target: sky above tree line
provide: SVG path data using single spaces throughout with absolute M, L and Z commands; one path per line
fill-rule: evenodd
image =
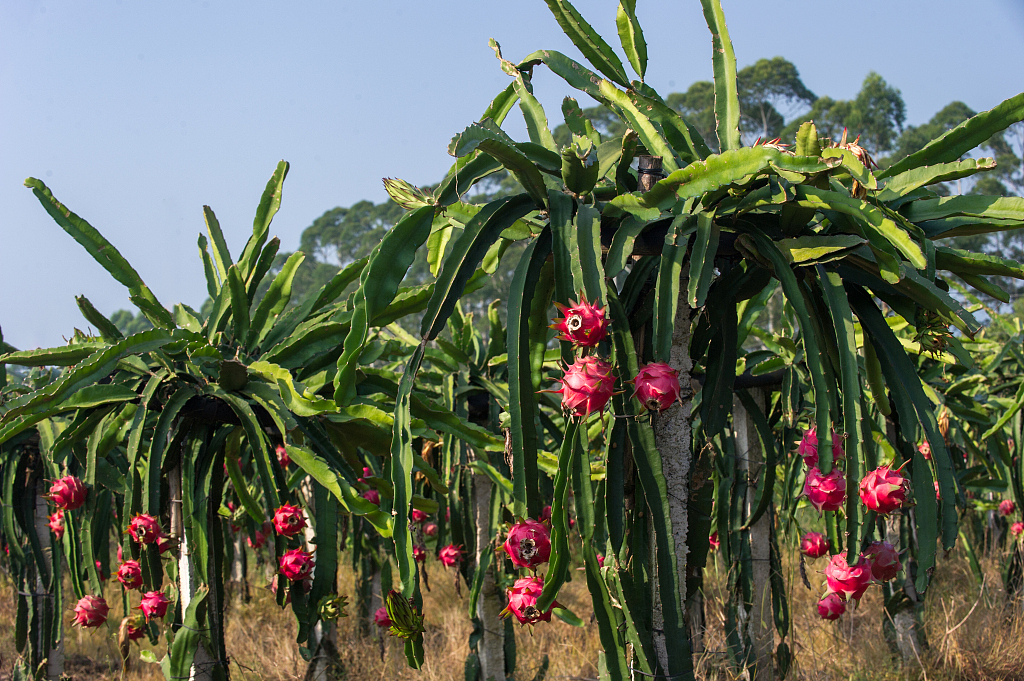
M 92 2 L 10 2 L 0 5 L 0 229 L 4 244 L 0 274 L 0 324 L 6 341 L 22 349 L 61 344 L 76 326 L 85 328 L 73 297 L 84 294 L 105 314 L 130 306 L 126 292 L 51 220 L 22 181 L 30 175 L 44 180 L 61 201 L 100 230 L 135 267 L 165 305 L 184 302 L 198 308 L 207 294 L 196 246 L 204 204 L 212 205 L 236 255 L 244 245 L 262 189 L 280 158 L 292 163 L 281 209 L 271 231 L 282 239 L 282 250 L 296 249 L 302 230 L 330 207 L 386 198 L 380 178 L 397 176 L 419 185 L 438 181 L 448 168 L 447 141 L 474 120 L 508 81 L 486 43 L 493 36 L 512 61 L 544 47 L 580 58 L 541 0 L 359 3 L 180 2 L 160 5 L 99 0 Z M 949 102 L 960 99 L 979 112 L 1022 90 L 1018 65 L 1024 62 L 1024 4 L 1017 0 L 938 0 L 927 4 L 868 1 L 857 5 L 791 0 L 723 0 L 740 67 L 779 55 L 793 62 L 810 91 L 838 99 L 853 98 L 872 69 L 903 93 L 909 125 L 921 124 Z M 711 77 L 710 38 L 697 0 L 639 0 L 637 10 L 649 47 L 648 83 L 665 95 Z M 578 0 L 575 4 L 610 44 L 617 45 L 614 1 Z M 533 83 L 553 125 L 559 123 L 561 97 L 573 93 L 539 66 Z M 516 139 L 526 139 L 525 127 L 515 111 L 505 126 Z

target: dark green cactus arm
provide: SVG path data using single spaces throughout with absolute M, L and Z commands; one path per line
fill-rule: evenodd
M 252 236 L 248 240 L 238 263 L 239 269 L 245 280 L 249 281 L 267 238 L 270 225 L 280 206 L 284 182 L 289 170 L 289 164 L 282 160 L 278 164 L 274 172 L 266 185 L 254 219 Z
M 606 77 L 624 87 L 629 88 L 629 80 L 621 62 L 613 50 L 580 14 L 568 0 L 546 0 L 549 8 L 564 32 L 592 65 Z
M 712 57 L 715 88 L 715 110 L 717 126 L 717 132 L 722 150 L 738 149 L 741 145 L 739 128 L 740 114 L 735 54 L 720 0 L 701 0 L 705 18 L 712 35 L 713 53 Z
M 551 520 L 552 524 L 551 537 L 552 552 L 542 594 L 537 601 L 537 607 L 542 613 L 552 606 L 562 585 L 567 577 L 571 558 L 568 540 L 568 520 L 569 482 L 574 460 L 581 455 L 579 441 L 580 421 L 575 418 L 567 418 L 565 426 L 565 434 L 558 458 L 558 471 L 555 479 Z

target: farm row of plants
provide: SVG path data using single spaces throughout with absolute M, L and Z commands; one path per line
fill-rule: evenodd
M 547 0 L 556 19 L 586 61 L 543 49 L 513 63 L 492 47 L 511 84 L 447 148 L 456 161 L 442 183 L 429 191 L 392 179 L 386 189 L 405 212 L 370 254 L 342 268 L 313 296 L 291 299 L 301 252 L 271 271 L 281 243 L 269 235 L 289 168 L 281 162 L 266 185 L 247 244 L 234 256 L 210 207 L 198 243 L 210 301 L 202 313 L 182 303 L 165 307 L 114 246 L 35 178 L 25 181 L 46 211 L 118 281 L 153 328 L 126 336 L 83 296 L 77 302 L 93 333 L 76 332 L 65 347 L 23 351 L 0 346 L 0 540 L 15 587 L 19 678 L 59 678 L 68 625 L 116 637 L 126 659 L 135 639 L 163 642 L 166 678 L 227 679 L 231 654 L 224 642 L 227 583 L 244 575 L 246 545 L 274 567 L 277 604 L 295 613 L 298 645 L 314 679 L 329 673 L 338 644 L 334 623 L 341 616 L 368 618 L 402 641 L 409 666 L 424 664 L 423 562 L 433 554 L 467 590 L 472 632 L 466 679 L 501 679 L 514 672 L 516 625 L 549 626 L 552 618 L 600 630 L 602 679 L 690 679 L 703 646 L 703 573 L 713 549 L 728 569 L 726 664 L 757 679 L 785 678 L 795 663 L 781 552 L 799 547 L 823 620 L 838 620 L 871 587 L 885 594 L 879 621 L 904 661 L 921 655 L 922 611 L 939 552 L 961 543 L 980 581 L 979 553 L 1023 534 L 1024 335 L 989 306 L 1010 299 L 989 277 L 1024 278 L 1019 262 L 950 247 L 948 238 L 1024 228 L 1024 199 L 938 195 L 933 185 L 992 171 L 996 162 L 970 152 L 1024 117 L 1024 94 L 974 117 L 883 170 L 851 135 L 829 140 L 807 121 L 792 140 L 741 144 L 735 58 L 719 0 L 701 0 L 713 40 L 717 152 L 644 81 L 648 54 L 633 2 L 621 0 L 616 20 L 622 49 L 637 78 L 567 0 Z M 560 146 L 530 82 L 538 68 L 549 70 L 617 116 L 626 131 L 615 138 L 600 134 L 574 99 L 566 96 L 561 113 L 572 138 Z M 459 302 L 483 285 L 509 252 L 519 254 L 507 297 L 488 307 L 485 334 Z M 558 592 L 580 560 L 593 605 L 592 625 L 558 603 Z M 482 204 L 465 200 L 472 188 L 499 171 L 511 174 L 520 190 Z M 337 565 L 346 558 L 359 568 L 359 593 L 337 593 Z M 1024 552 L 1016 548 L 1005 566 L 1008 593 L 1024 589 Z M 406 271 L 425 249 L 433 280 L 403 288 Z M 500 126 L 518 104 L 530 141 L 515 142 Z M 112 612 L 102 594 L 111 576 L 123 588 L 123 611 Z

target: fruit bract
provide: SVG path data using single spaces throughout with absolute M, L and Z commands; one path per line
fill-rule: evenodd
M 907 501 L 907 480 L 897 471 L 893 470 L 888 466 L 881 466 L 865 475 L 859 484 L 860 497 L 867 508 L 880 514 L 888 514 L 901 508 Z
M 130 520 L 128 532 L 134 541 L 141 544 L 148 544 L 156 542 L 162 537 L 162 531 L 158 521 L 154 516 L 146 514 L 138 514 Z
M 86 595 L 78 601 L 74 609 L 74 623 L 84 628 L 89 628 L 98 627 L 106 621 L 109 610 L 109 608 L 104 598 L 92 595 Z
M 818 511 L 836 511 L 841 507 L 846 498 L 846 482 L 844 473 L 836 468 L 824 476 L 817 467 L 812 467 L 807 473 L 805 480 L 804 491 L 810 502 Z
M 680 399 L 681 390 L 677 371 L 665 363 L 650 363 L 640 368 L 638 375 L 629 382 L 634 384 L 635 388 L 633 397 L 639 400 L 645 409 L 655 412 L 662 412 Z
M 159 591 L 151 591 L 144 594 L 141 600 L 140 608 L 147 621 L 153 618 L 164 618 L 170 601 L 166 595 Z
M 880 581 L 888 581 L 895 579 L 902 566 L 900 562 L 898 553 L 893 545 L 885 541 L 876 541 L 871 543 L 862 555 L 863 559 L 868 565 L 874 579 Z
M 800 550 L 803 555 L 813 559 L 826 555 L 830 549 L 830 544 L 828 539 L 824 534 L 816 532 L 808 532 L 801 538 Z
M 1001 501 L 998 508 L 1001 515 L 1005 517 L 1013 514 L 1015 510 L 1015 505 L 1013 501 L 1007 499 L 1002 501 Z
M 54 503 L 57 508 L 63 510 L 74 510 L 80 507 L 86 502 L 87 491 L 81 480 L 75 476 L 69 475 L 54 481 L 48 493 L 45 497 Z
M 438 556 L 442 563 L 446 567 L 452 567 L 458 565 L 462 559 L 462 549 L 452 544 L 450 544 L 442 548 L 439 552 Z
M 140 562 L 133 560 L 129 560 L 122 563 L 118 568 L 115 575 L 118 581 L 127 589 L 137 589 L 142 586 L 143 580 Z
M 525 577 L 517 580 L 511 588 L 507 590 L 508 605 L 501 613 L 502 617 L 507 617 L 510 613 L 523 625 L 528 624 L 532 625 L 539 621 L 550 621 L 552 608 L 559 605 L 556 601 L 547 611 L 542 613 L 536 606 L 537 600 L 543 590 L 544 582 L 542 577 Z
M 824 571 L 829 591 L 839 594 L 848 599 L 859 600 L 866 590 L 872 579 L 871 571 L 865 560 L 861 559 L 855 566 L 849 566 L 843 553 L 832 556 Z
M 315 563 L 312 554 L 301 549 L 293 549 L 288 551 L 280 558 L 279 565 L 281 574 L 287 579 L 294 582 L 303 580 L 311 576 Z
M 48 526 L 55 536 L 56 540 L 61 540 L 65 531 L 64 520 L 64 511 L 59 509 L 48 517 Z
M 512 526 L 502 547 L 514 565 L 521 568 L 535 569 L 539 565 L 548 561 L 551 549 L 549 532 L 545 525 L 532 519 L 525 519 Z
M 273 518 L 274 527 L 277 533 L 286 537 L 291 537 L 301 532 L 307 525 L 301 508 L 285 503 L 275 511 Z
M 555 306 L 564 317 L 554 319 L 550 328 L 556 329 L 559 333 L 558 338 L 574 345 L 591 347 L 596 345 L 607 336 L 608 322 L 605 315 L 605 309 L 587 302 L 581 293 L 578 302 L 571 307 L 567 307 L 556 302 Z
M 819 615 L 822 619 L 829 620 L 837 620 L 846 611 L 846 603 L 838 593 L 829 593 L 818 602 L 817 606 Z
M 586 416 L 593 412 L 600 412 L 610 399 L 614 391 L 614 382 L 610 364 L 594 356 L 580 358 L 567 368 L 560 382 L 561 388 L 551 391 L 562 394 L 562 409 L 574 416 Z

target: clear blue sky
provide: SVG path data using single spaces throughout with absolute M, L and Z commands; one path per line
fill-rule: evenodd
M 384 200 L 381 178 L 393 175 L 417 184 L 438 181 L 452 160 L 444 152 L 450 138 L 478 117 L 493 96 L 508 83 L 486 42 L 494 36 L 512 61 L 543 47 L 578 56 L 540 0 L 480 0 L 359 2 L 186 0 L 165 3 L 92 0 L 88 2 L 5 0 L 0 5 L 0 317 L 5 339 L 21 349 L 60 344 L 75 326 L 85 328 L 73 297 L 84 293 L 104 314 L 130 307 L 125 291 L 49 218 L 22 181 L 30 175 L 44 180 L 63 203 L 96 226 L 131 262 L 165 305 L 180 301 L 199 307 L 206 294 L 195 238 L 203 229 L 202 204 L 214 207 L 235 254 L 243 247 L 263 186 L 280 158 L 292 163 L 281 209 L 272 228 L 288 251 L 297 247 L 301 231 L 327 209 L 365 199 Z M 911 124 L 922 123 L 948 102 L 959 99 L 980 111 L 1024 89 L 1024 2 L 1020 0 L 964 0 L 839 2 L 723 0 L 740 66 L 780 54 L 795 63 L 810 90 L 837 98 L 852 98 L 871 69 L 902 90 Z M 710 38 L 697 0 L 639 0 L 637 11 L 651 49 L 647 82 L 664 94 L 711 77 Z M 577 6 L 611 44 L 617 45 L 614 0 L 578 0 Z M 535 88 L 553 121 L 568 89 L 538 67 Z M 517 112 L 507 127 L 516 138 L 526 138 Z

